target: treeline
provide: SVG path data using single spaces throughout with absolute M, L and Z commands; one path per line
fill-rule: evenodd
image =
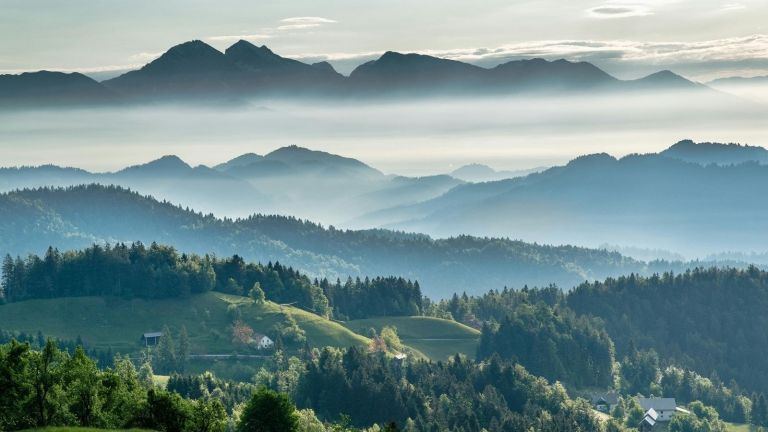
M 534 374 L 552 380 L 562 381 L 577 388 L 587 386 L 608 387 L 613 384 L 614 346 L 601 324 L 590 318 L 577 315 L 563 305 L 564 294 L 558 287 L 551 286 L 543 289 L 514 289 L 492 290 L 482 296 L 455 295 L 450 299 L 426 305 L 427 314 L 445 318 L 452 318 L 471 326 L 481 329 L 481 338 L 477 353 L 478 359 L 487 359 L 498 353 L 504 359 L 519 362 Z
M 111 348 L 104 349 L 88 348 L 81 338 L 79 337 L 73 340 L 55 338 L 54 340 L 58 348 L 72 355 L 78 347 L 84 350 L 85 354 L 96 362 L 101 368 L 112 367 L 115 354 Z M 14 340 L 23 343 L 29 344 L 31 348 L 39 350 L 46 346 L 47 338 L 39 331 L 35 334 L 12 331 L 8 331 L 0 329 L 0 345 L 9 343 Z
M 365 424 L 393 420 L 409 431 L 476 431 L 487 430 L 492 432 L 515 430 L 564 431 L 601 431 L 605 427 L 591 413 L 591 406 L 570 400 L 562 386 L 548 384 L 544 379 L 533 376 L 522 367 L 494 357 L 483 363 L 478 363 L 456 356 L 452 361 L 435 363 L 422 361 L 404 364 L 380 354 L 367 354 L 355 347 L 344 351 L 326 349 L 308 364 L 294 396 L 299 406 L 312 408 L 320 418 L 335 419 L 345 413 L 350 414 L 354 423 Z
M 117 429 L 136 427 L 166 431 L 223 432 L 226 426 L 227 416 L 222 404 L 215 398 L 201 398 L 196 401 L 184 400 L 176 394 L 157 389 L 149 382 L 141 382 L 139 374 L 128 359 L 118 359 L 113 368 L 101 370 L 79 347 L 72 355 L 59 349 L 51 339 L 41 350 L 32 350 L 29 344 L 13 341 L 0 347 L 0 430 L 14 430 L 52 426 L 75 426 Z
M 326 280 L 314 282 L 294 268 L 275 263 L 248 263 L 238 255 L 227 258 L 180 253 L 173 247 L 152 243 L 149 247 L 137 242 L 132 244 L 94 245 L 83 250 L 62 252 L 50 247 L 44 256 L 30 255 L 24 259 L 7 255 L 3 258 L 0 286 L 0 301 L 13 302 L 35 299 L 80 296 L 107 296 L 151 299 L 185 297 L 213 290 L 236 295 L 248 295 L 255 286 L 259 286 L 269 300 L 281 303 L 293 303 L 324 316 L 331 316 L 333 306 L 344 317 L 367 317 L 389 315 L 408 315 L 421 313 L 421 293 L 418 283 L 398 278 L 378 278 L 332 285 Z
M 343 285 L 339 279 L 334 285 L 325 279 L 318 282 L 333 309 L 334 317 L 341 319 L 359 319 L 380 316 L 413 316 L 422 314 L 423 299 L 419 283 L 410 281 L 400 277 L 378 277 L 371 280 L 367 276 L 364 280 L 348 278 Z
M 523 364 L 532 373 L 549 379 L 562 381 L 577 388 L 588 387 L 610 387 L 613 383 L 614 348 L 611 340 L 602 328 L 584 317 L 578 317 L 569 310 L 562 310 L 540 303 L 535 305 L 527 304 L 516 307 L 498 324 L 492 323 L 483 325 L 477 356 L 481 360 L 497 355 Z
M 768 370 L 768 334 L 764 330 L 768 324 L 768 272 L 751 267 L 745 270 L 731 269 L 694 269 L 681 274 L 666 273 L 649 277 L 633 275 L 599 282 L 582 284 L 567 295 L 567 306 L 578 313 L 600 318 L 615 344 L 620 357 L 626 356 L 632 347 L 642 350 L 653 349 L 666 362 L 710 376 L 715 375 L 733 387 L 736 382 L 748 391 L 768 392 L 768 375 L 758 372 Z

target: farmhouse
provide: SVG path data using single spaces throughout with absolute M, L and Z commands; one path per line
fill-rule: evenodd
M 259 334 L 254 334 L 253 339 L 257 349 L 266 349 L 270 348 L 274 345 L 274 341 L 269 338 L 268 336 Z
M 671 420 L 673 416 L 679 413 L 689 413 L 689 411 L 677 406 L 675 398 L 666 398 L 652 397 L 648 398 L 642 397 L 638 397 L 637 399 L 641 407 L 646 413 L 650 410 L 653 410 L 657 415 L 656 422 L 667 422 Z
M 141 338 L 142 342 L 144 342 L 145 346 L 154 346 L 158 344 L 159 340 L 163 335 L 163 333 L 161 332 L 147 332 L 143 334 Z
M 615 409 L 618 404 L 619 399 L 619 395 L 614 389 L 605 393 L 596 393 L 592 394 L 592 403 L 595 409 L 601 412 L 606 413 L 611 413 Z
M 658 415 L 656 411 L 652 408 L 647 410 L 645 414 L 638 427 L 639 432 L 649 432 L 653 430 L 657 423 L 658 419 Z

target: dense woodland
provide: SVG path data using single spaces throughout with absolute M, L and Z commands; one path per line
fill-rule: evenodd
M 238 255 L 227 258 L 178 253 L 174 248 L 154 243 L 147 247 L 140 243 L 128 245 L 120 243 L 113 246 L 96 245 L 79 251 L 60 252 L 50 247 L 44 256 L 30 255 L 26 258 L 6 256 L 3 261 L 0 285 L 0 300 L 8 302 L 48 298 L 79 296 L 107 296 L 150 299 L 184 297 L 213 290 L 234 295 L 247 295 L 257 285 L 269 300 L 281 303 L 295 303 L 299 306 L 325 316 L 337 313 L 340 317 L 362 318 L 375 316 L 416 315 L 421 312 L 422 296 L 418 283 L 400 278 L 389 277 L 331 283 L 326 280 L 313 281 L 295 269 L 276 263 L 260 264 L 248 263 Z
M 49 339 L 41 351 L 16 341 L 0 346 L 0 419 L 0 428 L 7 430 L 49 426 L 81 426 L 111 428 L 139 427 L 170 432 L 276 431 L 297 432 L 356 431 L 355 426 L 374 426 L 367 431 L 497 431 L 533 429 L 539 431 L 601 431 L 605 428 L 591 413 L 589 405 L 571 400 L 562 386 L 552 385 L 528 373 L 521 366 L 503 362 L 495 357 L 482 365 L 457 357 L 450 362 L 405 364 L 379 353 L 370 354 L 354 348 L 345 351 L 326 349 L 299 366 L 300 376 L 290 396 L 307 409 L 297 410 L 286 394 L 251 385 L 231 384 L 207 375 L 192 377 L 172 377 L 165 391 L 153 385 L 151 369 L 144 366 L 138 372 L 130 361 L 118 358 L 113 368 L 101 369 L 79 348 L 70 356 Z M 618 424 L 609 423 L 613 430 L 620 430 Z
M 768 273 L 752 267 L 745 270 L 731 269 L 696 269 L 676 275 L 670 273 L 649 277 L 632 275 L 595 283 L 583 284 L 567 295 L 567 306 L 578 313 L 597 317 L 604 321 L 606 330 L 615 343 L 619 356 L 625 356 L 633 345 L 639 349 L 654 349 L 664 361 L 691 369 L 707 376 L 716 375 L 725 382 L 734 381 L 749 391 L 768 392 L 768 376 L 755 372 L 768 370 L 768 334 L 764 330 L 768 325 Z
M 646 394 L 674 397 L 681 403 L 702 403 L 704 423 L 687 430 L 719 430 L 720 420 L 768 426 L 766 382 L 753 371 L 768 368 L 762 311 L 768 309 L 768 273 L 757 269 L 696 269 L 677 275 L 669 273 L 651 277 L 629 276 L 581 285 L 567 294 L 556 287 L 492 290 L 481 296 L 458 295 L 435 303 L 422 296 L 419 283 L 396 277 L 314 281 L 296 270 L 278 263 L 254 264 L 237 255 L 227 258 L 178 253 L 173 247 L 136 243 L 91 247 L 80 251 L 62 252 L 50 247 L 45 255 L 3 259 L 2 298 L 4 302 L 82 295 L 149 299 L 183 297 L 212 290 L 239 295 L 263 296 L 278 302 L 294 302 L 321 315 L 345 319 L 406 315 L 430 315 L 460 321 L 482 329 L 476 363 L 457 356 L 448 362 L 398 361 L 377 350 L 302 349 L 302 358 L 285 358 L 279 350 L 272 362 L 248 383 L 229 383 L 209 375 L 172 377 L 167 394 L 145 387 L 139 401 L 184 406 L 187 413 L 212 407 L 179 400 L 208 399 L 212 394 L 226 413 L 237 412 L 260 385 L 288 395 L 317 422 L 349 422 L 359 427 L 392 422 L 412 430 L 537 430 L 593 430 L 592 417 L 582 413 L 584 407 L 568 398 L 557 380 L 573 391 L 588 388 L 617 388 L 623 395 Z M 0 331 L 0 343 L 16 339 L 4 348 L 2 368 L 14 367 L 15 356 L 26 356 L 30 366 L 40 354 L 52 349 L 41 334 L 29 335 Z M 110 360 L 111 353 L 78 349 L 82 341 L 60 341 L 64 349 L 51 354 L 69 369 L 77 364 L 99 364 L 96 374 L 108 374 L 126 364 Z M 3 420 L 8 428 L 45 424 L 74 424 L 70 414 L 47 414 L 37 404 L 36 416 Z M 632 426 L 638 411 L 627 398 L 610 427 Z M 105 417 L 98 425 L 152 425 L 146 418 Z M 161 371 L 184 370 L 168 366 L 160 348 L 151 364 Z M 14 379 L 6 369 L 5 380 Z
M 529 305 L 514 308 L 499 324 L 487 324 L 483 326 L 478 354 L 478 358 L 483 359 L 496 355 L 508 359 L 512 359 L 526 366 L 533 374 L 560 381 L 578 388 L 587 387 L 610 387 L 613 382 L 614 349 L 612 341 L 604 331 L 587 319 L 578 317 L 570 311 L 555 309 L 543 304 Z
M 424 301 L 418 281 L 412 281 L 397 277 L 378 277 L 371 279 L 367 277 L 363 280 L 348 278 L 343 285 L 339 279 L 333 285 L 326 279 L 316 282 L 322 289 L 330 304 L 336 318 L 343 319 L 358 319 L 370 317 L 395 316 L 410 316 L 421 315 Z

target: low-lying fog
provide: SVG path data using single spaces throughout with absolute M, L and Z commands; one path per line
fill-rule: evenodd
M 680 94 L 627 94 L 597 97 L 466 99 L 435 99 L 427 101 L 346 102 L 272 101 L 255 103 L 250 106 L 197 108 L 159 107 L 0 112 L 0 146 L 3 166 L 52 163 L 96 170 L 112 170 L 175 153 L 190 164 L 213 165 L 245 152 L 265 153 L 289 143 L 357 158 L 387 173 L 414 175 L 444 173 L 467 163 L 486 163 L 498 169 L 520 169 L 563 163 L 578 155 L 603 151 L 618 156 L 636 152 L 658 151 L 685 137 L 703 141 L 739 142 L 760 145 L 768 144 L 767 111 L 763 105 L 712 92 L 708 95 Z

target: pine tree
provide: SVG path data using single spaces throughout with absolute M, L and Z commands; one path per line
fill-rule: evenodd
M 175 371 L 177 363 L 175 346 L 170 329 L 165 325 L 162 332 L 163 333 L 158 344 L 156 358 L 157 362 L 156 366 L 161 372 L 170 373 Z
M 190 346 L 188 334 L 186 327 L 183 325 L 179 333 L 178 349 L 177 351 L 176 360 L 179 372 L 184 370 L 189 359 L 190 350 Z

